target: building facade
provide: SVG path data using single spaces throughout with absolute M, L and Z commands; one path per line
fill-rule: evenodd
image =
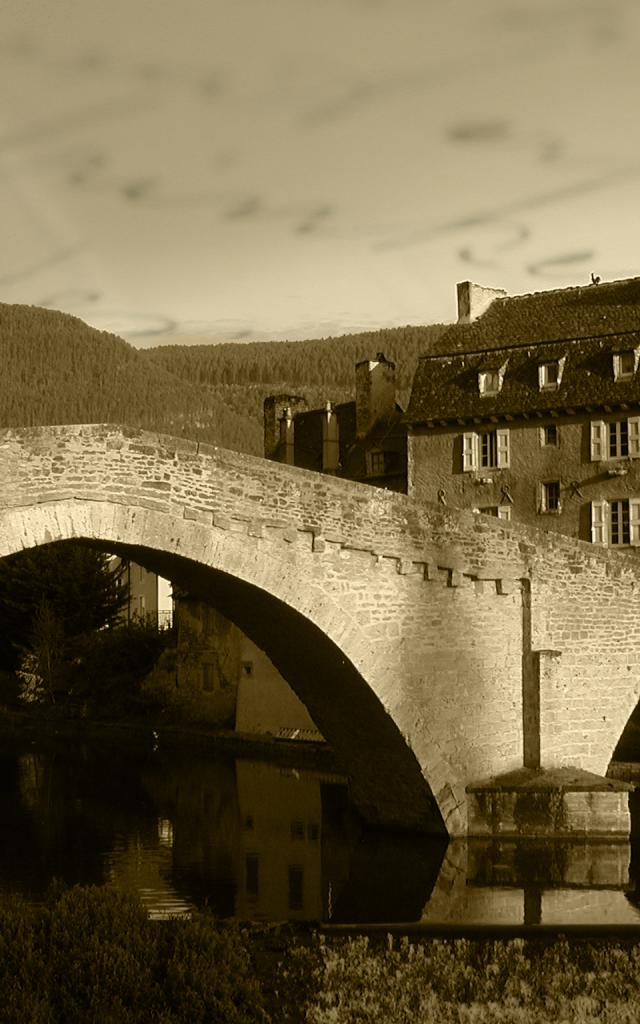
M 128 600 L 120 615 L 120 620 L 123 624 L 135 621 L 155 624 L 160 628 L 171 628 L 173 616 L 173 606 L 170 582 L 136 563 L 123 559 L 119 556 L 111 556 L 109 565 L 114 571 L 124 566 L 122 580 L 128 591 Z
M 491 514 L 616 548 L 640 544 L 640 278 L 513 297 L 466 282 L 458 285 L 458 320 L 418 363 L 406 418 L 408 426 L 408 489 L 410 494 L 428 501 Z
M 379 352 L 375 359 L 357 362 L 355 370 L 355 400 L 333 406 L 329 401 L 322 409 L 309 409 L 303 396 L 281 394 L 268 397 L 264 404 L 264 451 L 267 458 L 298 467 L 331 474 L 400 492 L 406 492 L 407 427 L 403 419 L 403 410 L 396 398 L 395 364 Z
M 188 594 L 177 591 L 175 603 L 176 652 L 171 658 L 171 680 L 164 680 L 162 684 L 172 686 L 172 703 L 185 717 L 245 733 L 311 741 L 323 741 L 322 737 L 305 706 L 267 656 L 244 632 L 214 608 Z

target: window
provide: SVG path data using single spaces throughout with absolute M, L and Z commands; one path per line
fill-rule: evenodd
M 636 368 L 636 350 L 630 350 L 613 354 L 613 368 L 614 378 L 616 381 L 628 379 L 634 376 Z
M 209 663 L 204 663 L 202 666 L 202 688 L 204 692 L 212 692 L 215 688 L 215 676 L 214 665 Z
M 397 453 L 393 451 L 389 451 L 373 450 L 368 453 L 367 460 L 367 469 L 368 475 L 373 476 L 382 475 L 386 473 L 393 472 L 397 466 Z
M 592 421 L 590 427 L 590 449 L 592 461 L 600 461 L 628 457 L 635 458 L 640 457 L 640 417 L 630 417 L 630 418 L 609 423 L 601 421 Z
M 559 441 L 559 433 L 557 424 L 553 423 L 544 426 L 540 428 L 540 437 L 542 446 L 557 446 Z
M 248 853 L 245 859 L 245 883 L 247 896 L 252 899 L 257 899 L 259 895 L 259 858 L 257 853 Z
M 566 356 L 562 358 L 539 364 L 538 369 L 538 374 L 539 386 L 541 390 L 547 389 L 548 390 L 557 389 L 561 382 Z
M 511 521 L 511 505 L 501 505 L 499 506 L 488 506 L 479 508 L 478 511 L 486 515 L 490 515 L 506 521 Z
M 561 512 L 560 487 L 560 482 L 556 480 L 541 483 L 540 506 L 540 512 L 557 513 Z
M 499 393 L 501 383 L 499 370 L 488 370 L 479 372 L 478 377 L 479 395 L 495 395 Z
M 304 839 L 304 825 L 302 821 L 296 819 L 290 822 L 290 835 L 292 840 L 300 840 Z
M 373 475 L 383 474 L 385 470 L 385 453 L 381 451 L 372 451 L 370 454 L 370 474 Z
M 303 910 L 303 878 L 304 880 L 303 867 L 300 865 L 290 865 L 288 868 L 288 905 L 290 910 Z
M 591 538 L 593 543 L 604 545 L 619 546 L 635 546 L 640 544 L 640 498 L 630 498 L 628 499 L 614 499 L 610 501 L 601 500 L 592 502 L 591 507 Z
M 608 452 L 609 458 L 615 458 L 628 456 L 629 452 L 628 437 L 628 421 L 622 420 L 607 425 L 608 437 Z
M 541 364 L 538 369 L 539 371 L 539 384 L 540 388 L 556 388 L 558 384 L 559 372 L 558 362 L 552 362 L 550 363 Z
M 509 466 L 510 453 L 509 448 L 509 429 L 497 429 L 478 434 L 474 433 L 467 433 L 463 435 L 463 471 L 475 470 L 483 468 L 505 468 Z
M 611 545 L 628 545 L 630 542 L 630 526 L 629 503 L 628 499 L 621 500 L 613 500 L 609 502 L 609 539 Z

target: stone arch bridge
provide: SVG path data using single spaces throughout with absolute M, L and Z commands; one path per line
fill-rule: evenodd
M 351 780 L 352 796 L 367 820 L 380 825 L 459 834 L 467 830 L 467 786 L 521 768 L 573 766 L 603 775 L 640 692 L 640 575 L 634 557 L 486 517 L 420 504 L 408 497 L 197 443 L 107 424 L 0 430 L 0 558 L 36 545 L 79 539 L 125 555 L 179 583 L 235 621 L 268 655 L 306 704 Z

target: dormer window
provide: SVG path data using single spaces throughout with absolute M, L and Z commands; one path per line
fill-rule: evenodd
M 481 395 L 495 395 L 499 393 L 500 385 L 499 372 L 496 370 L 489 370 L 479 372 L 479 390 Z
M 539 364 L 538 369 L 539 386 L 541 390 L 554 390 L 558 388 L 560 384 L 564 367 L 565 357 L 561 357 L 563 358 Z
M 615 381 L 626 380 L 630 379 L 634 376 L 637 366 L 637 359 L 638 349 L 631 349 L 618 352 L 613 354 L 613 372 Z
M 484 365 L 478 372 L 478 388 L 480 396 L 494 396 L 500 393 L 507 363 L 505 362 L 501 365 Z

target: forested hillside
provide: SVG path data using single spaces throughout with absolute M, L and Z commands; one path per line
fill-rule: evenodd
M 358 359 L 373 358 L 380 351 L 397 363 L 399 396 L 406 401 L 418 357 L 442 333 L 443 326 L 409 327 L 310 341 L 160 347 L 139 351 L 116 336 L 96 330 L 71 315 L 31 306 L 0 304 L 0 426 L 21 426 L 89 422 L 116 422 L 209 442 L 255 454 L 262 453 L 262 405 L 265 395 L 283 390 L 305 395 L 312 406 L 348 400 L 353 394 L 355 364 Z
M 143 360 L 139 351 L 114 335 L 96 330 L 71 315 L 29 306 L 0 304 L 0 426 L 26 426 L 90 422 L 115 422 L 202 440 L 245 451 L 259 452 L 262 440 L 262 425 L 232 411 L 208 388 L 180 380 L 162 367 Z
M 263 399 L 269 394 L 289 391 L 306 396 L 311 407 L 320 406 L 328 399 L 338 403 L 353 397 L 355 363 L 364 358 L 374 359 L 378 351 L 396 363 L 399 399 L 406 404 L 418 358 L 438 339 L 448 324 L 396 328 L 299 342 L 227 343 L 214 345 L 166 346 L 143 350 L 140 354 L 155 366 L 163 368 L 185 381 L 210 387 L 216 396 L 239 415 L 249 414 L 252 420 L 261 422 Z

